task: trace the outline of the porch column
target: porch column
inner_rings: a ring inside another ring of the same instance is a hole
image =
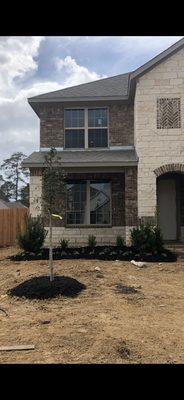
[[[137,217],[137,167],[128,167],[126,168],[125,169],[125,216],[126,236],[126,243],[129,244],[130,242],[130,233],[132,228],[137,225],[138,218]]]
[[[32,217],[36,217],[41,214],[42,210],[42,172],[40,168],[30,168],[30,191],[29,195],[30,199],[30,213]]]
[[[138,218],[143,222],[151,222],[155,221],[156,212],[157,206],[157,193],[156,176],[152,168],[147,169],[142,167],[139,164],[138,169],[138,180],[137,178],[138,186]]]

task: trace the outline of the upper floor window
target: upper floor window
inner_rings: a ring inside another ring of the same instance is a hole
[[[65,109],[65,148],[85,148],[108,147],[108,117],[107,108],[92,108],[88,109],[87,108],[83,109]]]
[[[83,148],[84,146],[84,110],[82,109],[66,109],[65,112],[65,148]]]
[[[103,108],[98,108],[100,109],[88,109],[88,147],[107,147],[108,143],[108,138],[107,117],[107,109]]]
[[[172,129],[181,128],[181,115],[180,98],[160,98],[158,99],[157,100],[157,129]]]

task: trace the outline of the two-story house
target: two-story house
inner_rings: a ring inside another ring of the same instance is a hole
[[[67,170],[67,194],[61,210],[63,220],[53,220],[54,228],[54,240],[56,244],[63,237],[69,238],[71,244],[86,244],[88,235],[95,234],[98,243],[114,243],[118,234],[122,235],[128,244],[131,230],[140,221],[153,221],[156,214],[165,240],[184,241],[184,38],[136,70],[132,72],[36,96],[28,99],[29,103],[40,119],[40,151],[32,153],[22,164],[30,169],[30,211],[33,217],[43,212],[41,201],[44,154],[52,147],[56,147],[63,168]]]

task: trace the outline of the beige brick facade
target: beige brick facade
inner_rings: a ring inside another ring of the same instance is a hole
[[[139,217],[148,216],[154,216],[156,209],[156,176],[154,170],[166,164],[177,163],[184,164],[184,48],[167,59],[138,79],[136,90],[134,108],[134,121],[135,145],[139,159],[138,170],[138,213]],[[157,129],[157,98],[172,98],[181,98],[181,129]]]
[[[97,245],[112,245],[116,243],[116,239],[117,235],[121,235],[124,239],[126,244],[129,245],[131,242],[130,238],[131,236],[131,231],[134,227],[116,226],[117,227],[103,228],[76,228],[54,227],[53,230],[53,242],[54,246],[58,246],[60,241],[62,238],[69,239],[69,246],[79,246],[79,245],[83,246],[87,245],[88,241],[88,235],[92,235],[96,236]],[[49,243],[49,236],[47,235],[45,242],[45,246],[47,247]],[[46,226],[47,231],[50,229]]]

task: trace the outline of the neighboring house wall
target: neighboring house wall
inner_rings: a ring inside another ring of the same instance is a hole
[[[0,209],[8,209],[8,205],[7,207],[6,202],[4,202],[4,201],[0,199]]]
[[[128,146],[134,144],[134,109],[133,105],[116,104],[112,104],[108,106],[109,110],[109,146]],[[55,103],[56,104],[49,104],[40,106],[40,147],[64,147],[64,105]],[[96,107],[100,107],[98,103],[96,103]],[[95,108],[95,104],[91,107]],[[71,108],[75,108],[75,106],[71,106]],[[81,105],[81,108],[85,107]],[[67,104],[67,109],[69,106]],[[79,107],[79,104],[76,106]]]
[[[174,163],[184,163],[184,49],[182,49],[157,66],[138,79],[136,90],[134,115],[135,143],[136,150],[139,158],[138,171],[138,213],[139,217],[153,217],[156,210],[156,177],[154,170],[162,165]],[[181,98],[181,129],[157,129],[157,98]]]

